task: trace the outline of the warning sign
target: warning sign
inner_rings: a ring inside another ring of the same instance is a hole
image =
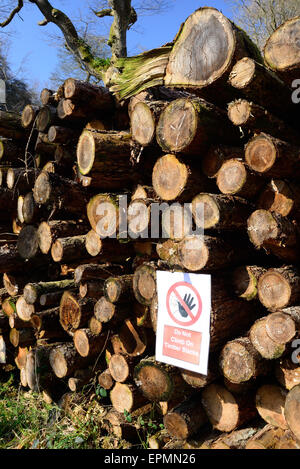
[[[174,273],[158,271],[157,276],[158,306],[156,348],[156,360],[206,375],[209,351],[209,337],[211,298],[211,280],[210,275],[180,273]]]

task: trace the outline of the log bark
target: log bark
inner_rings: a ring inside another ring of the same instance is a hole
[[[50,364],[53,371],[55,375],[59,378],[69,377],[78,369],[84,368],[90,363],[91,359],[90,357],[81,357],[76,350],[73,343],[63,343],[54,347],[51,351],[49,357]]]
[[[114,409],[118,412],[124,413],[124,409],[133,416],[143,411],[142,409],[148,402],[144,396],[140,392],[136,387],[131,384],[120,383],[116,383],[110,393],[110,399]]]
[[[300,363],[295,363],[288,357],[286,357],[281,359],[276,362],[275,373],[277,380],[282,387],[288,390],[290,390],[294,387],[300,384]]]
[[[89,382],[93,376],[93,373],[91,368],[87,368],[89,369],[77,370],[75,371],[74,376],[74,377],[69,378],[68,382],[68,386],[71,391],[74,392],[79,392],[85,385],[89,383]]]
[[[18,329],[12,328],[10,331],[9,338],[11,343],[15,348],[19,346],[24,347],[26,347],[34,344],[35,340],[34,332],[32,328]]]
[[[207,420],[205,413],[201,404],[201,399],[199,395],[191,398],[185,401],[170,412],[165,416],[163,421],[166,429],[169,434],[174,438],[185,440],[195,434],[200,428],[206,424]]]
[[[161,114],[156,129],[157,140],[164,152],[173,153],[177,153],[198,156],[205,151],[207,151],[210,143],[217,142],[229,144],[233,144],[238,142],[238,130],[229,122],[224,113],[215,106],[200,98],[195,98],[183,99],[181,98],[170,103]]]
[[[99,86],[93,85],[93,84],[71,78],[68,78],[64,83],[64,94],[65,98],[70,99],[74,102],[87,106],[91,109],[98,112],[96,113],[103,112],[108,113],[114,111],[115,107],[115,104],[113,96],[108,90],[109,89]]]
[[[37,229],[32,225],[25,225],[22,229],[19,235],[17,243],[17,247],[19,255],[23,259],[33,259],[38,255],[39,251],[38,238],[37,233]]]
[[[80,132],[71,128],[64,127],[57,125],[55,126],[51,126],[48,131],[48,139],[50,143],[55,144],[74,144],[79,137],[80,133]]]
[[[298,146],[294,146],[282,140],[265,133],[260,133],[252,138],[247,144],[245,148],[245,158],[246,162],[251,169],[264,176],[270,178],[281,178],[285,177],[293,179],[298,179],[300,176],[300,154]]]
[[[254,396],[250,395],[240,396],[236,396],[231,393],[224,387],[218,384],[211,384],[205,388],[202,393],[202,404],[207,415],[214,429],[221,431],[230,432],[241,426],[254,418],[257,414],[255,404]]]
[[[84,234],[79,236],[73,236],[65,238],[58,238],[52,245],[51,249],[51,253],[52,259],[56,262],[67,263],[75,260],[79,258],[86,258],[86,250],[85,245],[86,237]]]
[[[216,181],[218,188],[223,194],[234,195],[248,199],[252,199],[256,197],[265,185],[264,179],[249,170],[243,162],[236,159],[230,159],[232,160],[225,161],[218,172]]]
[[[101,281],[92,281],[81,283],[80,282],[79,289],[79,294],[81,298],[92,298],[98,300],[103,296],[103,281],[99,280]]]
[[[211,145],[208,151],[202,156],[201,163],[202,170],[205,176],[209,178],[216,178],[219,170],[224,162],[228,160],[235,159],[241,159],[244,157],[243,150],[239,147],[233,147],[222,145]]]
[[[280,428],[275,428],[268,424],[261,430],[256,433],[247,443],[245,447],[246,450],[269,449],[276,449],[278,445],[282,439],[284,435],[284,430]]]
[[[113,275],[120,275],[123,269],[122,266],[108,264],[84,264],[79,266],[75,269],[74,276],[75,283],[78,285],[81,282],[92,280],[99,280],[103,279],[104,280]]]
[[[133,274],[128,274],[130,275],[126,275],[118,277],[110,277],[105,280],[103,289],[104,291],[104,295],[109,302],[116,303],[120,303],[127,302],[130,297],[132,297],[133,293],[132,285],[133,279]]]
[[[260,277],[258,284],[258,295],[261,302],[265,307],[272,311],[280,310],[289,306],[297,305],[300,298],[300,277],[297,268],[290,266],[286,266],[278,269],[270,269]]]
[[[94,314],[97,320],[104,324],[109,323],[109,327],[113,328],[122,323],[128,317],[132,314],[131,310],[132,306],[130,305],[124,305],[114,304],[109,301],[102,295],[95,305],[94,310]]]
[[[58,125],[59,121],[56,111],[56,108],[48,105],[43,107],[42,107],[37,114],[35,126],[39,132],[47,132],[52,125]]]
[[[246,383],[255,378],[262,375],[266,375],[269,371],[269,367],[267,363],[253,346],[250,340],[246,336],[229,342],[225,346],[222,350],[219,361],[220,368],[225,378],[231,383],[239,384],[242,383]]]
[[[13,164],[17,165],[15,166],[20,166],[22,163],[21,159],[24,159],[24,154],[23,156],[24,151],[20,145],[21,144],[16,144],[14,140],[12,140],[4,138],[0,139],[0,160],[2,164],[5,162]]]

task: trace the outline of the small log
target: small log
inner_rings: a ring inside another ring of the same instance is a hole
[[[57,93],[49,89],[45,88],[41,91],[40,98],[41,103],[45,106],[48,105],[53,106],[57,106],[58,102],[58,98]]]
[[[23,295],[25,301],[29,304],[33,304],[37,302],[42,294],[50,293],[51,292],[60,290],[61,294],[64,290],[71,289],[75,284],[73,280],[63,280],[51,282],[27,283],[24,288]]]
[[[109,369],[106,369],[106,370],[99,374],[98,377],[98,384],[103,388],[107,390],[110,390],[114,385],[114,381],[112,377]]]
[[[9,297],[4,299],[1,306],[3,311],[8,318],[16,313],[16,303],[19,297],[20,296],[16,296],[12,297]]]
[[[250,136],[256,133],[264,132],[280,139],[294,144],[295,145],[299,144],[299,138],[295,130],[286,125],[286,123],[259,105],[244,99],[240,99],[230,103],[228,106],[228,116],[231,122],[236,126],[240,127],[246,134]]]
[[[163,421],[166,429],[169,434],[174,438],[185,440],[190,437],[197,432],[200,428],[206,424],[207,418],[205,413],[201,404],[201,398],[198,396],[194,396],[184,402],[175,408],[165,416]]]
[[[259,278],[258,285],[258,295],[261,302],[266,308],[274,311],[291,306],[296,305],[300,298],[300,277],[297,268],[290,266],[286,266],[278,269],[270,269]]]
[[[17,245],[18,252],[22,259],[31,259],[36,257],[39,252],[38,238],[37,233],[37,229],[31,225],[27,225],[22,228],[18,238]]]
[[[31,328],[32,326],[32,324],[30,322],[26,321],[24,321],[18,317],[16,313],[12,313],[14,314],[9,315],[8,319],[9,327],[12,329],[18,329]]]
[[[270,360],[274,360],[280,358],[284,353],[286,348],[284,344],[279,344],[272,340],[268,334],[266,326],[267,320],[266,318],[262,318],[257,321],[253,325],[250,330],[249,337],[253,346],[260,354],[264,358]]]
[[[296,334],[296,328],[298,329],[300,322],[295,322],[292,316],[284,313],[285,309],[281,312],[276,312],[271,314],[266,317],[266,330],[268,335],[275,343],[280,344],[286,344],[290,342],[294,338]]]
[[[227,343],[221,352],[219,362],[220,368],[225,378],[231,383],[239,384],[248,382],[252,379],[262,375],[266,375],[269,371],[269,367],[267,363],[253,346],[250,340],[246,337],[241,337],[243,338],[233,340]]]
[[[132,138],[137,142],[143,147],[148,146],[154,143],[156,127],[161,114],[165,109],[169,103],[169,101],[157,100],[150,100],[148,101],[141,101],[137,103],[132,110],[130,115],[130,119]]]
[[[78,285],[79,283],[91,280],[104,280],[108,278],[113,275],[120,275],[122,272],[122,267],[117,265],[105,264],[100,264],[86,264],[80,265],[75,269],[74,276],[75,283]]]
[[[171,102],[164,110],[161,114],[156,129],[156,133],[157,141],[164,151],[170,153],[179,153],[193,155],[198,155],[207,150],[211,141],[229,144],[238,142],[238,132],[230,122],[226,118],[225,113],[213,105],[201,98],[181,98]]]
[[[38,233],[39,246],[43,254],[47,254],[50,250],[53,243],[59,238],[66,238],[72,236],[78,236],[87,233],[88,227],[86,223],[82,221],[62,220],[51,220],[47,222],[45,221],[39,224],[37,235]]]
[[[59,207],[71,212],[81,214],[85,213],[87,201],[87,195],[84,189],[78,184],[70,180],[61,177],[55,174],[51,174],[47,172],[41,172],[37,178],[33,189],[34,199],[37,204],[42,205],[46,204],[48,205],[55,204]]]
[[[257,390],[256,395],[256,404],[257,410],[259,414],[263,419],[267,423],[284,430],[288,429],[287,423],[284,416],[284,410],[287,392],[278,386],[274,385],[267,384],[262,386]]]
[[[114,304],[109,301],[103,296],[96,302],[94,309],[94,314],[97,320],[103,324],[108,323],[110,327],[114,327],[121,324],[130,314],[128,310],[130,311],[131,305],[122,306]]]
[[[191,394],[191,389],[182,378],[180,372],[177,368],[155,361],[154,356],[140,361],[136,366],[134,370],[134,377],[136,385],[140,388],[142,392],[148,400],[154,402],[169,401],[179,396],[182,400]]]
[[[107,300],[113,303],[122,303],[129,300],[128,299],[132,296],[133,292],[132,288],[133,282],[133,274],[128,274],[130,275],[125,275],[117,277],[110,277],[105,280],[103,288],[103,293]]]
[[[39,107],[29,104],[24,107],[24,108],[22,112],[21,119],[21,123],[22,125],[25,129],[30,128],[33,126],[37,115],[39,111]]]
[[[211,384],[205,388],[202,393],[202,405],[214,429],[221,431],[230,432],[241,426],[254,418],[257,414],[255,406],[254,397],[250,395],[240,396],[235,396],[224,387],[218,384]]]
[[[60,306],[59,305],[62,295],[61,291],[54,291],[56,292],[46,293],[41,295],[39,299],[39,304],[44,307]]]
[[[102,242],[100,236],[93,230],[91,230],[87,233],[86,238],[86,244],[85,242],[87,252],[92,256],[97,256],[100,254],[102,246]]]
[[[4,273],[3,278],[3,284],[5,289],[9,296],[15,296],[19,295],[22,291],[26,283],[26,280],[22,274],[21,276],[17,275],[17,276],[10,273]]]
[[[32,224],[36,222],[39,217],[40,217],[41,213],[36,203],[35,202],[32,191],[28,193],[23,197],[22,210],[22,217],[24,221],[24,223],[28,224]]]
[[[228,160],[234,159],[238,159],[242,160],[244,156],[243,150],[238,147],[233,147],[222,145],[211,145],[208,151],[203,155],[201,163],[202,170],[205,176],[209,178],[216,178],[219,170],[224,162]]]
[[[30,324],[32,328],[34,328],[36,332],[40,333],[43,331],[48,333],[53,332],[57,334],[57,338],[60,334],[61,336],[60,332],[63,332],[60,327],[59,318],[59,307],[55,307],[50,309],[44,310],[32,315],[30,320]],[[62,337],[66,337],[65,333]]]
[[[26,348],[19,347],[15,359],[15,363],[18,369],[21,370],[25,368],[28,351],[28,348],[24,347]]]
[[[261,133],[253,137],[247,144],[245,148],[245,158],[246,162],[251,169],[264,176],[270,178],[299,178],[300,174],[300,155],[298,146],[294,146],[280,139],[274,137],[265,133]]]
[[[135,297],[138,302],[144,305],[150,305],[153,297],[156,292],[156,270],[154,265],[148,264],[143,264],[135,270],[132,282],[132,286]]]
[[[290,86],[288,86],[272,71],[256,61],[248,57],[244,57],[236,63],[232,69],[229,79],[230,85],[237,89],[240,94],[265,108],[283,120],[295,125],[297,121],[297,106],[293,103],[291,98],[292,92]],[[273,99],[275,95],[278,99]]]
[[[17,330],[19,329],[12,328],[10,331],[9,338],[11,343],[15,348],[19,346],[22,347],[26,347],[33,344],[35,342],[35,338],[33,329],[29,328],[21,329]]]
[[[59,378],[69,377],[74,374],[77,369],[81,369],[87,366],[91,360],[90,357],[81,357],[78,353],[73,343],[64,343],[53,347],[50,353],[49,358],[50,364],[53,371],[55,375]]]
[[[140,393],[139,389],[131,384],[119,383],[115,383],[114,387],[110,392],[110,399],[114,409],[118,412],[123,413],[125,410],[133,416],[143,411],[141,408],[144,408],[148,402],[144,396]]]
[[[58,124],[59,120],[56,112],[56,108],[48,105],[43,107],[42,107],[37,114],[35,126],[39,132],[47,132],[50,126]]]
[[[263,247],[270,250],[273,254],[287,262],[297,262],[297,232],[296,225],[291,221],[285,217],[263,210],[257,210],[252,213],[248,220],[248,235],[250,240],[258,249]]]
[[[282,439],[284,435],[284,429],[274,427],[268,424],[261,430],[256,433],[247,443],[245,447],[246,450],[251,450],[251,449],[255,450],[260,449],[266,450],[267,449],[275,449]]]
[[[16,312],[19,318],[24,321],[30,321],[32,316],[35,312],[35,308],[33,305],[29,304],[26,302],[24,296],[19,296],[16,302],[15,308],[16,306]]]
[[[74,344],[76,349],[80,356],[85,357],[93,357],[100,354],[104,349],[106,341],[108,337],[108,333],[104,333],[99,335],[93,335],[91,331],[87,329],[79,329],[75,331],[73,338]]]
[[[87,214],[89,222],[93,230],[102,238],[111,237],[116,236],[118,230],[119,224],[119,210],[118,201],[119,197],[117,195],[109,194],[99,194],[91,198],[87,206]]]
[[[88,326],[89,324],[89,329],[90,329],[93,335],[99,335],[102,331],[103,327],[101,322],[94,316],[92,316],[89,321]]]
[[[218,172],[216,181],[218,188],[223,194],[232,195],[238,195],[239,197],[243,197],[247,199],[252,199],[256,197],[265,185],[265,181],[260,176],[249,171],[246,166],[242,161],[236,159],[232,159],[224,162]]]
[[[262,274],[266,272],[266,269],[256,266],[242,266],[235,269],[232,276],[232,281],[235,294],[239,297],[250,301],[256,298],[258,293],[258,281]]]
[[[71,128],[64,127],[56,125],[57,126],[51,126],[48,131],[48,139],[50,143],[55,144],[64,144],[64,145],[72,143],[78,140],[80,134],[79,131],[74,130]]]
[[[90,379],[93,377],[93,373],[91,368],[87,368],[89,369],[77,370],[75,372],[74,377],[69,378],[68,382],[68,386],[71,391],[74,392],[79,392],[85,385],[89,383]]]
[[[64,94],[65,98],[72,99],[72,101],[87,105],[95,111],[100,112],[112,112],[115,107],[113,95],[106,88],[82,81],[77,80],[72,78],[68,78],[64,83]]]
[[[52,245],[51,249],[51,253],[52,259],[56,262],[66,263],[74,260],[80,258],[84,258],[86,255],[86,250],[85,245],[86,235],[81,235],[79,236],[75,236],[64,238],[58,238]]]
[[[284,411],[284,415],[288,426],[298,441],[300,440],[300,436],[299,421],[300,423],[299,414],[299,398],[300,386],[298,385],[290,390],[286,397],[285,407]]]
[[[104,294],[103,289],[103,281],[99,280],[101,281],[92,281],[81,283],[80,282],[79,289],[79,294],[81,298],[87,298],[100,299],[103,294]]]
[[[133,359],[120,354],[113,354],[110,358],[109,365],[109,369],[111,376],[114,381],[122,383],[132,378],[133,375],[134,363]]]
[[[86,326],[89,320],[93,315],[94,304],[94,300],[90,299],[81,299],[77,300],[75,296],[69,292],[65,291],[62,296],[60,304],[60,313],[59,311],[60,321],[61,325],[66,332],[73,333],[78,329]]]
[[[247,219],[249,218],[252,206],[245,200],[239,197],[235,197],[223,195],[200,193],[193,199],[192,204],[193,217],[196,224],[199,228],[207,229],[226,230],[244,230],[247,224]]]
[[[288,182],[281,180],[276,179],[271,181],[262,193],[259,198],[258,203],[258,208],[270,211],[280,215],[284,217],[289,216],[299,219],[300,215],[300,192],[298,184],[294,183],[290,181]]]
[[[202,173],[196,168],[190,168],[189,165],[179,159],[172,154],[167,154],[158,159],[154,166],[152,174],[152,182],[153,188],[160,199],[167,201],[175,200],[179,199],[181,202],[186,201],[190,202],[191,199],[199,193],[199,189],[203,191],[210,191],[212,188],[212,183],[204,177]]]
[[[275,373],[277,380],[282,387],[288,390],[290,390],[294,387],[300,384],[300,363],[295,363],[288,357],[280,359],[276,362]]]
[[[217,370],[211,371],[209,367],[208,372],[207,376],[202,374],[181,369],[181,375],[185,382],[190,386],[197,389],[200,389],[205,387],[217,379],[218,375],[219,374]]]

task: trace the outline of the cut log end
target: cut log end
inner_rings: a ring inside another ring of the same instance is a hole
[[[244,184],[247,177],[247,172],[243,163],[235,159],[232,159],[225,162],[220,169],[217,176],[217,184],[220,191],[224,194],[237,194],[242,188]]]
[[[257,210],[252,213],[248,220],[248,234],[251,241],[256,247],[260,247],[268,240],[272,239],[276,239],[278,235],[278,228],[277,223],[275,219],[269,211],[265,210]]]
[[[181,194],[185,187],[188,176],[188,171],[186,165],[180,162],[174,155],[168,154],[158,159],[153,169],[152,180],[153,187],[158,196],[163,200],[174,200]]]
[[[254,137],[246,146],[245,153],[245,159],[247,163],[251,169],[260,173],[264,173],[271,169],[276,159],[277,155],[277,151],[272,141],[268,136],[264,135]]]
[[[265,307],[271,310],[278,310],[288,305],[291,295],[291,288],[289,283],[280,272],[270,269],[260,277],[258,284],[258,295],[261,302]]]
[[[135,106],[131,114],[131,130],[133,137],[140,145],[145,146],[149,145],[152,141],[154,137],[155,133],[155,121],[152,113],[148,105],[142,102],[138,102]]]
[[[78,142],[77,149],[77,160],[79,169],[82,175],[87,175],[90,171],[93,166],[95,155],[95,143],[94,138],[92,133],[88,131],[84,131],[80,137]]]
[[[229,82],[232,86],[236,88],[241,89],[245,88],[251,81],[254,75],[255,71],[255,63],[252,59],[248,57],[244,57],[244,58],[238,61],[234,66],[232,70],[229,78]]]

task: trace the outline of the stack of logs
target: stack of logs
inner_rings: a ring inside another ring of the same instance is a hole
[[[290,86],[267,68],[237,41],[228,44],[231,65],[213,87],[182,90],[160,86],[148,89],[122,103],[108,89],[68,78],[56,92],[46,89],[41,92],[41,107],[26,106],[21,116],[0,111],[0,271],[2,275],[0,325],[0,362],[3,368],[13,362],[19,370],[22,387],[42,392],[46,400],[57,400],[68,391],[78,391],[92,381],[107,392],[112,407],[104,418],[107,430],[118,437],[136,439],[138,430],[133,417],[145,414],[156,406],[165,428],[149,440],[151,448],[300,448],[300,365],[297,361],[299,341],[295,343],[300,325],[300,274],[297,265],[299,253],[300,148],[299,121]],[[212,282],[209,373],[204,376],[157,362],[154,357],[157,308],[156,270],[210,273]],[[157,233],[151,226],[152,207],[166,202]],[[206,9],[204,21],[210,14],[219,25],[227,19],[213,9]],[[203,238],[190,233],[196,227],[205,229]],[[128,207],[126,222],[120,195]],[[210,437],[199,436],[203,430],[212,432]],[[228,22],[233,34],[241,32]],[[211,102],[206,98],[211,90]],[[193,221],[186,215],[191,211]]]

